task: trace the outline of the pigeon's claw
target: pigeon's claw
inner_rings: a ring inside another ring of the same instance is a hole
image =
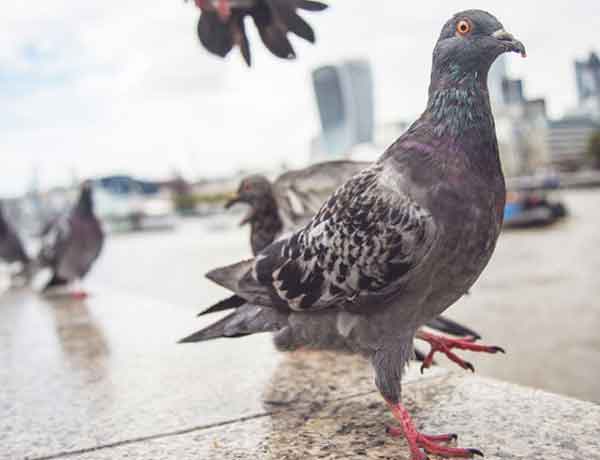
[[[466,361],[451,351],[453,349],[459,349],[477,352],[491,353],[494,354],[500,352],[505,353],[503,348],[496,346],[489,346],[475,343],[478,338],[472,337],[467,337],[460,339],[446,337],[419,330],[416,337],[429,343],[431,347],[430,351],[423,361],[421,367],[421,372],[432,365],[434,356],[436,352],[443,352],[450,360],[454,362],[462,368],[474,372],[474,367],[470,362]]]
[[[411,452],[411,460],[426,460],[428,454],[446,458],[471,458],[476,455],[483,456],[483,453],[479,449],[451,447],[439,444],[457,440],[457,435],[453,433],[438,435],[430,435],[421,433],[417,431],[411,418],[408,412],[401,403],[388,403],[394,417],[400,424],[400,428],[391,427],[387,427],[386,432],[394,437],[403,436],[406,438]]]
[[[89,296],[90,295],[86,292],[82,290],[71,291],[71,297],[76,300],[83,300],[88,298]]]

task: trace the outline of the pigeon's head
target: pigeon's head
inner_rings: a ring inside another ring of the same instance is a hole
[[[242,180],[236,193],[225,205],[226,209],[237,203],[245,203],[251,207],[240,223],[242,225],[249,223],[256,217],[258,211],[268,205],[272,200],[272,189],[270,181],[264,176],[260,175],[251,175]]]
[[[90,180],[86,180],[81,183],[80,189],[80,195],[78,200],[77,207],[81,213],[88,214],[93,213],[93,182]]]
[[[477,72],[483,76],[487,76],[488,70],[498,56],[507,52],[516,52],[525,57],[526,53],[524,45],[511,34],[505,30],[502,24],[491,14],[481,10],[468,10],[456,14],[444,25],[434,50],[433,59],[433,71],[440,75],[453,74],[458,78],[462,78],[465,74]]]

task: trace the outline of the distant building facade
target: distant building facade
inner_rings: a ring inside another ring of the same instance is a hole
[[[600,128],[600,59],[595,52],[591,52],[588,58],[584,60],[578,60],[574,62],[576,86],[578,98],[576,107],[570,110],[565,117],[550,122],[548,126],[547,144],[550,152],[552,164],[561,169],[576,169],[586,165],[588,161],[587,154],[588,144],[592,134]]]
[[[576,169],[587,163],[587,150],[589,141],[592,135],[595,131],[600,130],[600,123],[594,120],[590,117],[582,117],[572,116],[549,122],[547,142],[551,155],[552,163],[562,169]]]
[[[532,173],[545,167],[550,163],[550,156],[546,140],[547,132],[547,115],[545,99],[526,99],[523,80],[509,78],[506,66],[506,56],[501,56],[492,67],[488,79],[488,84],[492,109],[494,113],[499,147],[504,173],[508,176],[514,176]]]
[[[321,132],[311,143],[311,155],[313,159],[324,159],[342,156],[352,149],[355,145],[372,142],[374,137],[374,93],[372,71],[369,63],[365,60],[349,60],[337,65],[328,65],[315,69],[312,75],[313,83],[321,125]]]
[[[578,107],[577,109],[578,115],[585,115],[596,120],[600,120],[600,59],[595,52],[591,52],[587,60],[579,61],[575,61],[575,71],[578,99]]]

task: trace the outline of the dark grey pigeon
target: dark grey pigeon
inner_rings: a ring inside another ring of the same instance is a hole
[[[246,177],[241,181],[236,195],[226,203],[226,209],[238,203],[243,203],[249,206],[249,210],[239,225],[250,224],[250,241],[253,254],[256,255],[283,235],[293,232],[310,221],[333,192],[353,176],[373,164],[371,163],[345,160],[318,163],[302,169],[289,171],[281,175],[272,182],[265,176],[257,174]],[[440,316],[426,323],[429,328],[452,335],[479,339],[480,335],[471,329],[452,320]],[[244,299],[234,296],[227,302],[221,302],[201,313],[201,315],[238,307],[245,303]],[[433,363],[434,348],[428,356],[415,348],[415,353],[418,360],[423,362],[422,370]],[[463,368],[474,370],[472,364],[461,359],[458,363]],[[455,355],[451,354],[451,359],[456,361]]]
[[[374,163],[340,187],[306,226],[262,250],[255,258],[209,272],[207,277],[248,302],[218,322],[182,340],[187,342],[273,331],[275,344],[281,351],[305,347],[349,350],[369,357],[376,373],[375,384],[400,425],[387,431],[393,436],[405,435],[414,460],[423,460],[429,454],[445,457],[471,457],[481,451],[444,446],[456,435],[429,436],[419,432],[401,401],[401,375],[412,354],[413,341],[419,329],[454,303],[472,286],[491,258],[502,226],[505,188],[487,85],[488,70],[498,56],[506,52],[526,53],[523,45],[504,29],[496,18],[482,10],[469,10],[454,15],[444,26],[434,49],[428,101],[425,111],[397,141]],[[476,345],[467,340],[436,338],[440,347],[468,349]]]
[[[81,188],[79,199],[71,211],[57,219],[45,232],[39,256],[39,266],[51,268],[52,277],[45,287],[45,291],[53,287],[63,286],[75,281],[79,281],[87,274],[98,257],[103,246],[104,236],[100,223],[94,213],[94,207],[92,186],[90,182],[86,180]],[[86,294],[82,291],[74,291],[72,295],[85,298]]]
[[[6,217],[1,202],[0,204],[0,260],[8,264],[19,264],[20,267],[18,275],[28,279],[29,277],[30,263],[30,259],[16,230],[9,222]]]
[[[195,0],[196,5],[201,9],[201,16],[199,20],[197,29],[200,42],[208,51],[221,57],[225,57],[234,46],[238,46],[247,65],[251,66],[251,54],[244,21],[247,16],[251,17],[257,28],[262,41],[272,54],[280,58],[287,59],[295,59],[295,52],[288,38],[288,31],[312,43],[315,43],[315,35],[311,26],[297,14],[297,10],[314,11],[320,11],[327,8],[326,4],[311,0]]]

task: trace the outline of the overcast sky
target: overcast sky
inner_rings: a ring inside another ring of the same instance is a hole
[[[591,49],[600,50],[600,2],[596,0],[528,2],[511,0],[468,2],[462,1],[332,0],[329,11],[304,15],[316,30],[318,41],[316,47],[294,40],[298,58],[295,62],[280,61],[267,53],[252,29],[253,69],[247,69],[236,50],[225,61],[211,56],[199,45],[195,31],[198,13],[193,3],[179,0],[137,0],[101,1],[45,0],[41,2],[9,2],[3,5],[0,32],[0,195],[22,193],[31,181],[35,164],[43,187],[68,181],[73,177],[121,172],[153,177],[164,176],[177,169],[189,178],[227,173],[240,168],[265,168],[283,162],[297,166],[307,161],[309,140],[318,130],[318,119],[310,81],[310,70],[318,65],[347,58],[369,57],[376,81],[377,122],[410,119],[419,114],[425,103],[432,48],[443,23],[455,12],[476,6],[490,11],[527,46],[529,57],[523,61],[516,54],[508,59],[512,75],[525,78],[528,97],[547,97],[551,116],[558,116],[576,102],[573,60],[587,55]]]

